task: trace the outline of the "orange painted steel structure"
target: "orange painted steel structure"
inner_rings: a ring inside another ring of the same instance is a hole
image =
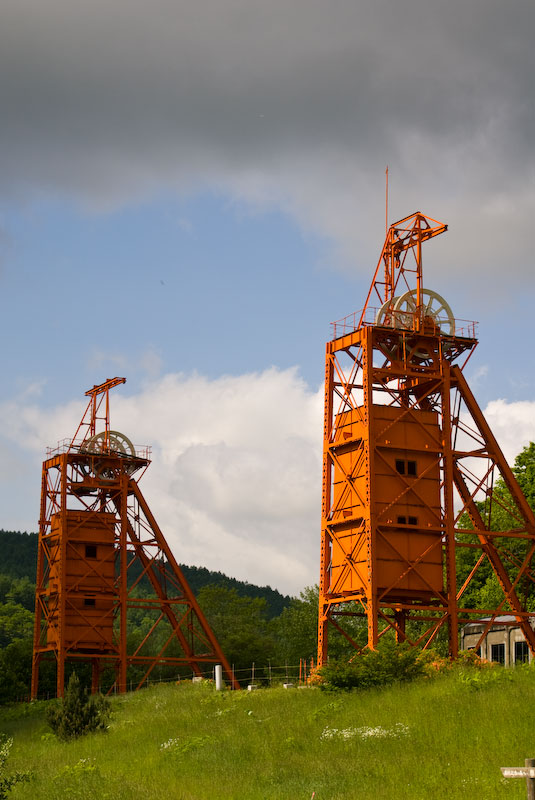
[[[535,655],[535,634],[530,624],[535,616],[526,609],[525,591],[534,581],[535,519],[461,371],[477,345],[474,324],[455,321],[446,300],[423,286],[422,243],[446,231],[447,226],[417,212],[389,228],[364,309],[334,324],[334,338],[326,344],[321,563],[319,611],[318,664],[324,664],[328,656],[328,630],[334,628],[359,650],[343,622],[353,615],[367,618],[367,646],[374,649],[383,635],[393,632],[398,640],[428,648],[446,625],[451,657],[458,654],[459,624],[484,618],[483,638],[497,616],[509,609]],[[489,562],[501,588],[501,601],[491,608],[467,607],[462,599],[484,563]],[[456,554],[459,548],[475,548],[474,568],[461,586],[456,577]],[[510,530],[493,531],[493,509],[505,506],[514,522]],[[492,489],[499,477],[508,489],[510,500]],[[459,525],[461,517],[470,519],[472,530]]]
[[[138,481],[150,463],[148,448],[137,450],[126,437],[110,428],[109,390],[126,381],[116,377],[88,391],[89,403],[74,437],[48,453],[43,465],[39,536],[32,678],[32,698],[38,695],[40,665],[43,659],[53,659],[57,666],[57,696],[63,696],[66,662],[90,662],[92,666],[92,690],[98,691],[102,668],[113,667],[116,679],[110,691],[126,692],[128,667],[138,665],[137,689],[145,683],[157,665],[186,665],[198,676],[202,675],[202,665],[221,663],[232,688],[240,688],[225,657],[139,488]],[[129,612],[141,609],[152,621],[150,629],[141,642],[131,646],[128,639]]]

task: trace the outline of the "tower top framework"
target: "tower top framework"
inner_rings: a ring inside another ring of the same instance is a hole
[[[73,438],[73,443],[80,434],[85,431],[81,442],[82,446],[86,439],[95,435],[97,426],[99,419],[104,423],[104,433],[108,435],[110,427],[110,409],[109,394],[111,389],[126,382],[125,378],[116,377],[112,379],[107,379],[104,383],[94,386],[85,392],[85,396],[90,398],[89,402],[83,416],[78,428]]]
[[[414,275],[414,282],[417,293],[417,300],[419,305],[422,283],[422,244],[430,239],[447,231],[447,225],[424,215],[419,211],[389,226],[383,247],[363,310],[363,314],[375,295],[381,305],[390,301],[396,296],[411,289],[409,275]],[[379,279],[383,270],[383,280]],[[363,315],[361,322],[365,321]]]

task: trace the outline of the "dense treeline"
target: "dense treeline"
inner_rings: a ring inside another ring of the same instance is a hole
[[[218,586],[228,589],[233,589],[238,596],[258,598],[265,600],[266,612],[269,618],[278,617],[290,603],[290,597],[282,594],[268,586],[262,587],[232,578],[220,572],[211,571],[203,567],[180,565],[186,579],[196,597],[203,587],[212,586]]]
[[[15,532],[0,529],[0,573],[13,577],[27,577],[35,581],[37,557],[38,539],[38,533]]]

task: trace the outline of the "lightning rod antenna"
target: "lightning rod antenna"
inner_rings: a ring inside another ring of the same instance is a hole
[[[387,164],[385,172],[386,179],[385,177],[385,234],[389,233],[388,232],[388,195],[389,169]]]

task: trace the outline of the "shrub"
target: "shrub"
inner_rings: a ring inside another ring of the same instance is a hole
[[[474,650],[461,650],[458,655],[457,661],[456,662],[459,667],[472,667],[476,669],[492,669],[498,667],[498,664],[481,658]]]
[[[0,800],[4,800],[8,795],[12,787],[17,783],[29,780],[28,773],[17,772],[10,775],[5,775],[5,766],[14,740],[0,733]]]
[[[114,793],[113,783],[108,778],[104,778],[94,760],[86,757],[80,759],[75,765],[65,765],[53,779],[53,787],[50,796],[52,800],[68,798],[68,800],[110,800],[119,796],[119,793]]]
[[[412,648],[407,645],[400,645],[385,643],[379,651],[365,650],[350,661],[344,660],[331,660],[319,670],[322,681],[319,688],[330,690],[338,690],[363,689],[386,685],[391,683],[408,681],[425,674],[426,668],[420,652],[417,648]]]
[[[87,733],[105,729],[110,713],[110,703],[100,695],[89,695],[87,689],[83,690],[78,678],[74,672],[70,678],[65,696],[61,702],[47,708],[47,721],[58,738],[65,740],[76,738]]]

